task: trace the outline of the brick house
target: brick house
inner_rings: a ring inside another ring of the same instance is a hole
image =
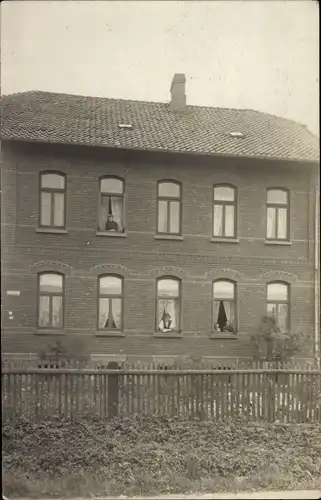
[[[254,111],[192,106],[186,104],[185,75],[174,75],[169,103],[143,102],[79,96],[35,91],[5,96],[1,100],[1,126],[2,338],[2,355],[28,356],[63,335],[85,338],[93,358],[100,356],[133,360],[170,359],[195,355],[203,357],[246,357],[250,355],[247,335],[257,329],[263,315],[273,312],[281,329],[305,333],[307,337],[305,356],[319,356],[319,343],[317,230],[319,141],[304,126],[285,119]]]

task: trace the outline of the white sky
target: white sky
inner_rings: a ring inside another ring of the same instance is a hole
[[[186,91],[188,104],[255,109],[290,118],[307,125],[312,132],[319,134],[319,23],[318,2],[313,0],[205,1],[129,1],[3,1],[1,5],[1,92],[5,94],[35,89],[76,94],[143,100],[169,101],[171,80],[174,72],[184,72],[187,78]]]

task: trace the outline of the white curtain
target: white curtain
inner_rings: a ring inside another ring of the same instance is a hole
[[[227,320],[231,322],[232,326],[234,326],[234,303],[232,302],[227,301],[223,301],[224,308]]]
[[[46,192],[42,192],[41,195],[41,225],[43,226],[47,226],[51,224],[51,194]]]
[[[162,233],[166,233],[167,231],[167,202],[165,201],[159,201],[158,204],[158,232]]]
[[[108,327],[107,322],[109,310],[109,299],[107,298],[100,298],[99,305],[99,328],[101,329],[106,328]]]
[[[213,320],[214,324],[213,327],[217,322],[218,324],[218,315],[220,302],[218,301],[214,301],[213,308]]]
[[[223,226],[223,209],[222,205],[214,205],[214,236],[222,236]]]
[[[64,194],[60,193],[55,193],[54,196],[54,225],[58,227],[63,227],[64,225]]]
[[[170,319],[172,322],[170,327],[174,330],[178,329],[178,327],[179,321],[178,323],[179,315],[179,304],[178,300],[172,299],[159,299],[158,302],[158,327],[160,328],[161,324],[164,317],[164,313],[168,313],[170,315]]]
[[[99,221],[98,223],[99,231],[105,231],[105,227],[107,220],[109,208],[109,197],[107,196],[101,196],[101,198],[99,210]]]
[[[123,198],[121,197],[111,197],[111,208],[114,219],[118,226],[118,230],[121,232],[123,229],[122,217],[123,207]]]
[[[47,296],[40,296],[39,307],[39,326],[45,327],[49,326],[49,297]]]
[[[278,211],[278,238],[282,238],[285,239],[287,234],[287,209],[279,208]]]
[[[226,205],[225,208],[225,236],[229,237],[233,237],[234,235],[234,206],[232,205]]]
[[[57,327],[62,327],[62,297],[53,296],[52,301],[52,326]]]
[[[269,207],[268,206],[267,213],[267,238],[275,238],[276,224],[276,212],[275,208]]]
[[[286,333],[287,331],[287,304],[279,304],[278,307],[278,326],[282,333]]]
[[[109,318],[114,321],[116,328],[119,329],[121,328],[121,299],[117,299],[116,298],[112,299],[112,308],[111,306],[112,313],[112,318]],[[113,324],[111,320],[109,327],[113,327]]]
[[[170,202],[170,232],[173,233],[179,233],[179,219],[180,215],[179,206],[179,202],[174,201],[176,202]]]

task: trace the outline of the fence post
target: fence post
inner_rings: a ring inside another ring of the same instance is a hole
[[[108,417],[111,418],[116,417],[118,414],[119,388],[119,375],[115,374],[108,374]],[[108,369],[113,370],[118,369],[118,363],[114,361],[108,362]]]

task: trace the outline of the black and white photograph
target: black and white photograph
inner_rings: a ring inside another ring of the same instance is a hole
[[[319,70],[319,2],[312,0],[144,0],[69,0],[5,1],[1,3],[0,89],[1,241],[2,494],[8,500],[118,500],[312,499],[321,497],[320,181]]]

